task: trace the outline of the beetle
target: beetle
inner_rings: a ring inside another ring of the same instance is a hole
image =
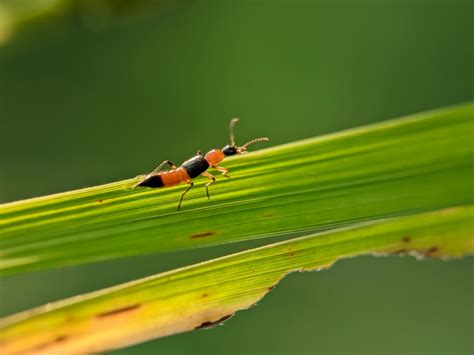
[[[239,119],[234,117],[230,122],[230,144],[220,149],[215,149],[211,150],[204,155],[199,149],[197,155],[185,161],[178,167],[169,160],[164,161],[141,181],[134,187],[164,188],[169,187],[183,183],[189,184],[189,187],[182,193],[177,209],[180,209],[183,199],[186,194],[194,185],[192,180],[200,175],[207,177],[210,181],[206,185],[206,193],[209,200],[209,186],[216,181],[215,177],[206,170],[210,167],[220,172],[229,179],[228,169],[218,165],[225,157],[239,154],[246,153],[248,146],[258,142],[270,141],[268,137],[257,138],[250,141],[241,146],[236,146],[234,136],[234,128]],[[172,169],[165,171],[161,171],[167,164]]]

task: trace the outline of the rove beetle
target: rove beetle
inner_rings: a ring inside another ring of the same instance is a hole
[[[135,185],[135,187],[144,187],[157,188],[174,186],[184,182],[190,185],[184,192],[181,197],[178,206],[178,211],[185,195],[194,185],[192,180],[200,175],[204,176],[210,179],[206,185],[206,193],[209,200],[209,186],[216,181],[215,176],[206,171],[210,166],[221,173],[224,177],[231,178],[227,175],[228,171],[226,168],[217,165],[227,156],[246,153],[249,145],[259,142],[269,141],[269,138],[265,137],[257,138],[250,141],[239,147],[235,145],[234,134],[234,126],[240,119],[235,118],[230,121],[230,145],[227,145],[221,149],[214,149],[208,152],[204,156],[199,149],[197,155],[183,162],[180,167],[176,167],[171,161],[167,160],[163,161],[160,165],[145,177],[142,181]],[[159,172],[166,164],[170,166],[171,170]]]

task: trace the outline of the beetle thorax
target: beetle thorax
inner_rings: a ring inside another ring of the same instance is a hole
[[[208,162],[211,165],[215,165],[222,161],[224,158],[225,157],[223,153],[220,149],[215,149],[206,153],[205,158]]]

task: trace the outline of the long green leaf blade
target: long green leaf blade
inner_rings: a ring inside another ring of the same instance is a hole
[[[474,193],[472,188],[474,104],[463,106],[440,110],[264,150],[224,161],[224,166],[229,168],[232,179],[219,179],[211,188],[211,201],[205,198],[204,179],[198,179],[198,184],[187,196],[181,211],[175,210],[184,186],[167,189],[132,189],[138,178],[96,187],[7,204],[0,205],[0,276],[122,257],[198,247],[278,235],[291,235],[297,232],[313,232],[381,218],[398,216],[473,203]]]
[[[325,268],[341,258],[371,253],[380,254],[413,254],[420,257],[457,257],[474,252],[474,236],[472,226],[474,206],[465,206],[386,220],[381,220],[274,244],[161,274],[85,295],[54,303],[0,320],[0,353],[25,353],[64,354],[100,352],[129,345],[150,339],[214,325],[230,317],[238,310],[249,308],[265,295],[282,278],[290,272]]]

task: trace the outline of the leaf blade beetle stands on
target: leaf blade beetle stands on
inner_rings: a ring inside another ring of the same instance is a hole
[[[207,171],[209,167],[221,172],[224,177],[231,178],[228,175],[228,169],[218,165],[225,157],[247,152],[247,147],[255,143],[260,142],[269,141],[268,137],[257,138],[250,141],[239,147],[235,145],[234,130],[235,125],[240,119],[235,118],[230,121],[230,144],[220,149],[214,149],[208,152],[204,156],[199,149],[197,155],[185,161],[178,167],[169,160],[164,161],[141,181],[134,187],[166,188],[183,183],[189,184],[189,187],[182,193],[177,209],[180,209],[185,194],[192,188],[194,184],[192,180],[200,175],[207,177],[210,181],[206,185],[206,193],[209,200],[209,186],[216,181],[215,177]],[[160,171],[166,165],[170,166],[171,170]]]

